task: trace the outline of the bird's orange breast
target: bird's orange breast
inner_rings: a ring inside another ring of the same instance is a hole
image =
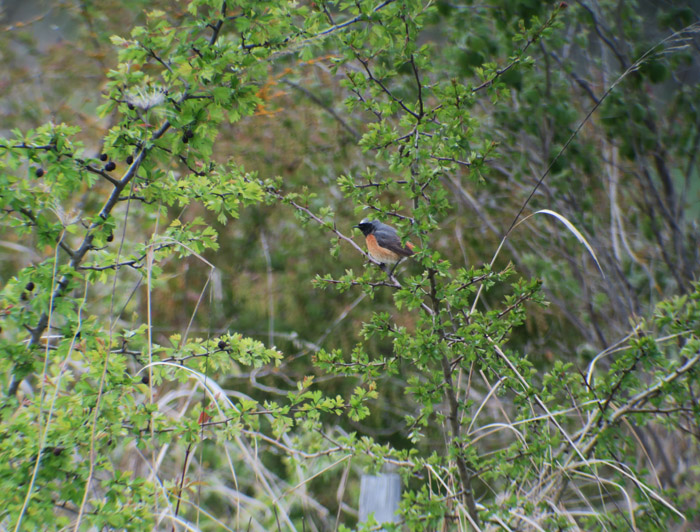
[[[396,263],[400,259],[399,255],[392,251],[379,245],[375,236],[371,234],[366,236],[366,242],[369,253],[371,257],[379,262],[392,264]]]

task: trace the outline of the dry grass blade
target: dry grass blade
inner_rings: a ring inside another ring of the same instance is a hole
[[[162,361],[155,361],[140,369],[137,374],[156,366],[169,366],[181,370],[183,370],[191,374],[197,379],[207,392],[219,410],[220,415],[224,413],[220,410],[219,401],[223,401],[226,405],[228,407],[238,411],[238,409],[228,398],[224,391],[214,380],[195,370],[186,366],[170,362]]]
[[[571,233],[575,236],[578,241],[584,245],[594,261],[603,278],[605,278],[605,274],[597,257],[592,247],[580,231],[566,218],[557,212],[547,209],[541,209],[527,216],[518,222],[515,226],[516,227],[530,218],[538,214],[546,214],[555,218],[562,222]]]

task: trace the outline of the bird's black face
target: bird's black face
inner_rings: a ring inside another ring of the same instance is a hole
[[[360,229],[365,236],[369,235],[370,234],[374,231],[375,227],[373,222],[368,220],[363,220],[358,224],[359,225],[353,226]]]

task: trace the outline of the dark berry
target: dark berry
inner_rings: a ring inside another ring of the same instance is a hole
[[[194,137],[194,132],[190,129],[186,129],[184,135],[189,139],[190,139]]]
[[[35,172],[36,177],[40,178],[43,177],[43,176],[45,172],[43,168],[40,167],[36,169]]]
[[[52,450],[53,455],[56,456],[60,456],[62,453],[64,449],[61,447],[54,447]]]
[[[116,168],[116,164],[112,161],[109,161],[104,167],[104,169],[108,172],[112,171]]]
[[[146,373],[141,380],[141,382],[144,384],[148,384],[149,382],[149,377]]]
[[[106,241],[108,242],[112,242],[114,240],[114,236],[113,233],[111,233],[106,237]]]
[[[227,347],[227,343],[224,341],[222,340],[218,342],[218,348],[221,350],[225,349]]]
[[[183,143],[186,144],[189,142],[189,138],[185,135],[183,135],[182,140]]]
[[[26,290],[30,292],[35,288],[35,284],[31,281],[29,281],[25,287]]]
[[[104,153],[102,153],[101,155],[100,153],[99,159],[104,162],[108,160],[108,155]]]
[[[126,159],[126,163],[130,165],[131,164],[133,163],[133,157],[132,155],[128,155]]]

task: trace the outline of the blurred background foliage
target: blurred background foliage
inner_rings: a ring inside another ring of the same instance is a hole
[[[500,270],[511,262],[522,277],[540,279],[549,306],[528,308],[526,322],[513,333],[508,347],[526,354],[537,368],[550,368],[556,360],[570,362],[583,369],[593,356],[623,338],[633,323],[667,298],[688,293],[699,272],[700,188],[697,153],[700,142],[700,70],[697,34],[673,34],[698,22],[700,2],[582,0],[563,5],[535,0],[439,1],[431,3],[418,44],[427,46],[433,71],[425,83],[449,80],[455,85],[479,85],[483,63],[494,62],[505,70],[489,96],[465,100],[476,135],[458,146],[465,159],[438,176],[450,203],[429,243],[455,266],[477,267],[489,262],[517,212],[535,189],[526,212],[549,208],[570,220],[592,245],[605,276],[573,235],[554,219],[536,216],[514,230],[493,268]],[[219,249],[202,254],[216,268],[212,271],[202,260],[170,258],[151,293],[155,342],[167,344],[169,335],[189,329],[194,337],[236,332],[278,348],[286,357],[281,366],[231,374],[221,385],[261,400],[286,396],[305,376],[314,375],[320,390],[342,394],[358,383],[321,371],[311,363],[319,349],[353,351],[372,312],[390,312],[397,323],[413,330],[413,316],[395,310],[391,292],[325,291],[312,281],[318,275],[342,276],[346,269],[363,270],[363,259],[347,244],[334,245],[331,233],[300,219],[289,205],[272,199],[240,210],[240,217],[223,225],[198,204],[169,208],[168,217],[191,221],[201,216],[219,231]],[[287,51],[269,62],[267,79],[256,88],[261,101],[254,115],[232,124],[224,123],[214,146],[213,160],[232,160],[264,179],[277,178],[282,191],[309,194],[307,206],[315,212],[330,206],[337,226],[343,233],[374,211],[349,200],[340,176],[352,176],[356,184],[378,183],[394,171],[389,157],[362,139],[376,117],[348,101],[347,72],[362,67],[350,61],[335,71],[334,60],[345,52],[319,42],[308,56]],[[145,10],[163,9],[174,26],[187,16],[185,2],[135,1],[29,1],[0,3],[0,134],[36,128],[47,121],[80,125],[79,138],[97,155],[115,116],[96,118],[109,70],[118,64],[109,36],[127,36],[132,27],[145,23]],[[403,386],[392,376],[378,382],[379,396],[366,420],[343,420],[342,430],[357,431],[402,449],[409,446],[402,419],[414,410],[404,399]],[[660,431],[651,433],[668,482],[680,490],[689,478],[672,462],[698,463],[697,430],[686,438]],[[0,283],[5,284],[21,269],[54,252],[4,228],[0,236]],[[116,308],[128,303],[123,319],[128,325],[129,311],[146,315],[146,289],[138,273],[124,271]],[[158,220],[134,205],[127,228],[117,226],[114,233],[138,241]],[[78,190],[64,211],[95,212],[101,197],[89,188]],[[416,100],[413,70],[406,68],[392,78],[392,92],[408,100]],[[541,38],[529,44],[518,38],[526,27],[540,27],[557,7],[562,10]],[[307,486],[323,507],[334,508],[336,495],[323,489],[338,478]],[[365,203],[379,199],[384,206],[406,200],[390,191],[369,185]],[[364,348],[374,354],[391,353],[391,340],[372,337]],[[503,298],[498,289],[483,296],[482,303],[487,310]],[[97,298],[90,303],[93,314],[107,316],[111,309]],[[94,289],[107,299],[113,287],[110,279]],[[284,461],[266,465],[283,475]],[[400,275],[415,273],[416,266],[408,262]],[[210,467],[219,467],[221,458],[212,451]],[[303,1],[313,12],[325,3]],[[125,215],[125,204],[114,211],[116,220]],[[183,166],[172,160],[171,169],[182,173]]]

